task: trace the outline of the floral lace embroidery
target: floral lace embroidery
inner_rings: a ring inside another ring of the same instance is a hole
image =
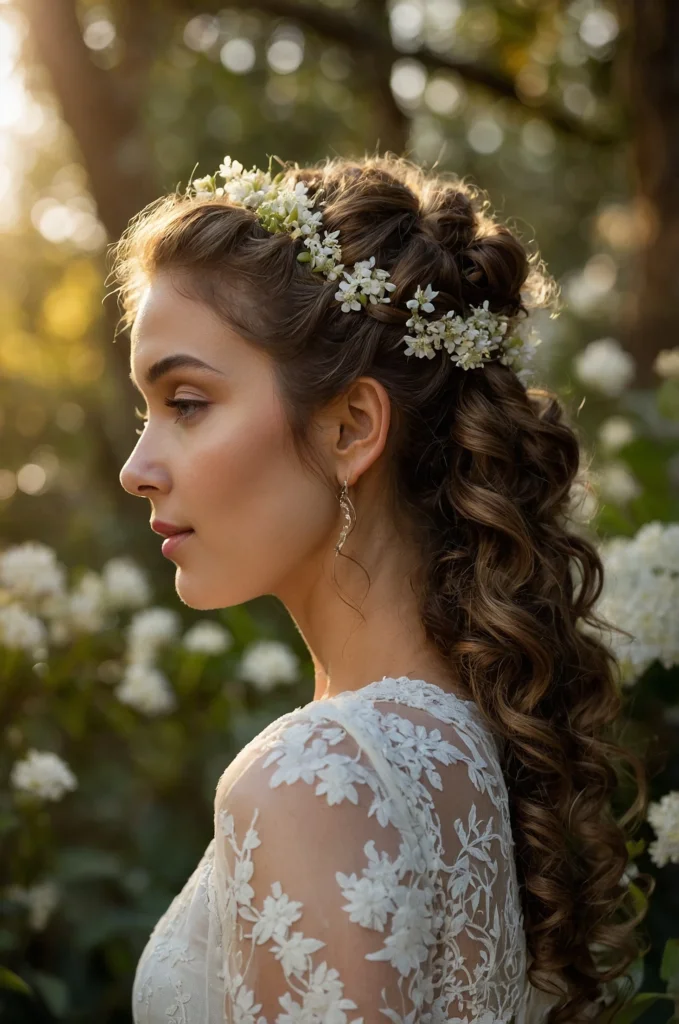
[[[189,1024],[363,1024],[378,1019],[403,1024],[523,1021],[526,957],[506,791],[495,744],[476,706],[421,680],[383,678],[367,686],[298,708],[270,724],[238,757],[246,765],[215,798],[215,835],[193,875],[154,930],[135,977],[134,1024],[173,1020]],[[305,846],[286,825],[296,817],[323,856],[304,865]],[[177,961],[167,970],[170,949]]]

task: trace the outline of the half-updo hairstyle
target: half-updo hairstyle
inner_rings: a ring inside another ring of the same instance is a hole
[[[560,980],[561,1001],[550,1011],[549,1024],[586,1020],[602,995],[602,983],[624,981],[627,967],[643,953],[637,928],[643,917],[623,877],[628,866],[627,833],[645,818],[648,797],[644,763],[618,741],[622,699],[612,652],[585,624],[599,624],[593,608],[603,586],[603,564],[593,544],[569,525],[573,486],[581,470],[579,441],[557,397],[547,390],[525,387],[511,368],[494,360],[473,371],[456,368],[444,350],[430,360],[404,356],[402,340],[411,311],[405,305],[420,284],[433,283],[436,311],[466,312],[488,300],[491,311],[510,315],[549,303],[556,292],[537,256],[531,256],[509,228],[496,222],[479,192],[451,176],[430,174],[406,159],[389,154],[355,159],[332,158],[310,167],[284,166],[291,183],[305,181],[310,197],[322,190],[323,230],[339,232],[345,267],[374,255],[395,286],[390,302],[344,313],[334,295],[338,287],[297,260],[302,240],[265,230],[253,212],[222,198],[176,193],[161,197],[131,221],[114,252],[125,327],[132,326],[143,290],[156,273],[168,269],[184,294],[207,304],[230,327],[271,356],[293,441],[300,456],[314,463],[309,427],[315,413],[363,374],[379,380],[391,397],[392,419],[385,455],[391,510],[418,544],[422,569],[419,608],[426,635],[481,710],[502,745],[532,985],[554,994],[554,975]],[[631,766],[636,797],[626,813],[616,819],[612,805],[624,762]],[[653,887],[652,877],[637,873],[634,885]],[[621,1004],[628,996],[622,985],[614,985]]]

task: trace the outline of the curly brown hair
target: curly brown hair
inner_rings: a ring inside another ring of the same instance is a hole
[[[622,700],[616,660],[593,628],[604,624],[592,610],[603,586],[604,567],[595,547],[571,521],[573,484],[582,477],[580,443],[555,393],[522,385],[513,370],[494,359],[481,369],[461,370],[449,358],[406,359],[400,347],[410,312],[404,304],[427,281],[437,290],[436,309],[464,313],[488,299],[492,311],[513,315],[553,303],[556,290],[537,255],[529,253],[510,228],[496,222],[482,193],[451,175],[429,173],[402,157],[389,154],[353,160],[336,158],[306,168],[282,163],[290,182],[305,181],[311,197],[321,191],[324,230],[338,231],[345,265],[374,256],[396,286],[389,304],[369,305],[359,312],[342,313],[333,284],[298,261],[302,240],[264,230],[253,211],[231,204],[228,198],[177,193],[161,197],[133,219],[113,251],[125,326],[132,326],[143,290],[156,272],[170,269],[189,297],[205,302],[231,327],[271,356],[298,455],[314,462],[309,427],[313,414],[364,374],[381,381],[392,402],[392,424],[385,454],[393,516],[407,525],[421,552],[422,584],[417,599],[427,637],[477,704],[502,744],[532,985],[562,998],[549,1012],[549,1024],[586,1020],[604,999],[615,1008],[629,998],[624,985],[627,967],[648,949],[640,949],[638,889],[654,890],[653,877],[638,873],[632,890],[622,879],[628,864],[627,838],[646,817],[648,790],[644,762],[620,743]],[[624,761],[631,766],[636,799],[618,820],[612,810]]]

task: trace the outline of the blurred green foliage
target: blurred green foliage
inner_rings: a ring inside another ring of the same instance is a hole
[[[125,552],[149,573],[158,605],[175,606],[173,574],[149,535],[146,510],[122,491],[117,476],[136,439],[127,337],[115,334],[118,309],[107,287],[107,248],[142,205],[197,173],[209,173],[228,152],[248,166],[272,154],[304,164],[334,153],[357,156],[387,148],[469,178],[489,191],[494,208],[531,244],[536,240],[564,295],[562,316],[543,323],[539,373],[558,391],[582,433],[584,455],[599,475],[601,505],[594,524],[601,536],[632,536],[648,520],[679,521],[679,420],[676,379],[606,394],[576,373],[574,358],[597,338],[624,336],[630,318],[639,316],[638,259],[649,220],[634,169],[641,127],[632,125],[622,69],[629,50],[620,5],[592,0],[431,0],[290,2],[148,5],[125,0],[50,4],[0,2],[0,74],[4,98],[0,137],[0,549],[39,538],[77,575]],[[189,875],[210,837],[213,785],[235,752],[273,718],[311,699],[312,666],[279,603],[265,598],[218,614],[235,639],[231,651],[213,658],[168,647],[159,660],[179,699],[179,711],[152,720],[117,701],[100,668],[122,657],[124,619],[50,657],[46,671],[0,647],[3,779],[28,744],[64,752],[81,785],[54,807],[18,805],[9,790],[0,797],[1,880],[28,887],[47,872],[63,887],[63,897],[43,929],[30,929],[20,904],[0,904],[0,1008],[8,1021],[128,1021],[131,975],[150,929]],[[658,737],[654,798],[679,787],[676,708],[678,672],[654,664],[635,688],[629,735]],[[646,960],[641,1007],[653,1021],[666,1021],[668,1008],[651,995],[676,984],[677,867],[662,867],[648,919],[653,948]],[[234,677],[244,648],[262,637],[278,638],[297,651],[304,664],[295,683],[264,694]],[[634,437],[613,452],[602,440],[601,427],[615,414],[634,424]],[[655,351],[676,344],[676,336],[634,350],[640,382],[646,381]]]

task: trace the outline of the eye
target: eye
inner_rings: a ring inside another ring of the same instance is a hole
[[[193,417],[198,409],[207,405],[210,403],[200,401],[181,399],[165,399],[165,405],[174,408],[178,410],[178,414],[174,421],[186,420]]]
[[[182,399],[172,399],[166,398],[164,404],[178,410],[178,414],[174,422],[187,420],[193,417],[199,408],[207,406],[209,403],[201,401]],[[135,408],[135,416],[140,419],[146,424],[148,421],[148,415],[144,414],[139,410]],[[141,435],[144,429],[135,431],[136,435]]]

